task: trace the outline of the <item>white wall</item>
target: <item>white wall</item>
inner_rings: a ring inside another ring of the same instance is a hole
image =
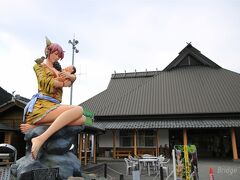
[[[159,138],[159,143],[158,141],[159,145],[165,146],[163,145],[167,144],[169,147],[169,130],[167,129],[160,129],[158,130]]]
[[[105,134],[104,135],[100,135],[99,138],[99,147],[113,147],[113,134],[112,130],[107,130]],[[119,147],[119,131],[116,130],[116,136],[115,143],[116,147]]]
[[[112,130],[107,130],[105,134],[104,135],[100,135],[99,138],[99,147],[113,147],[113,135]],[[159,143],[158,141],[159,145],[165,146],[163,145],[167,144],[169,147],[169,130],[167,129],[159,129],[158,131],[159,139]],[[115,144],[116,142],[116,147],[119,147],[120,142],[119,141],[119,132],[120,131],[116,130],[116,137]]]
[[[120,137],[119,133],[120,135],[119,130],[116,130],[116,136],[115,143],[116,147],[119,147],[120,145],[120,138],[118,137]]]

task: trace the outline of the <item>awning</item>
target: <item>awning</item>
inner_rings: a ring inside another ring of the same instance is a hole
[[[111,129],[167,129],[194,128],[223,128],[240,127],[240,119],[203,119],[187,120],[181,119],[183,120],[161,120],[143,121],[145,120],[137,121],[101,121],[95,122],[95,126],[100,128]]]

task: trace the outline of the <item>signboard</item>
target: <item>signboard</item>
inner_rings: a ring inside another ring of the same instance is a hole
[[[179,180],[199,180],[198,171],[198,167],[197,150],[195,145],[176,145],[174,146],[175,156],[175,167],[176,179]]]

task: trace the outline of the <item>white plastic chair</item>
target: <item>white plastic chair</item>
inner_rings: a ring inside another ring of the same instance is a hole
[[[170,160],[169,158],[166,162],[165,159],[165,157],[161,155],[158,157],[157,166],[156,164],[157,169],[156,167],[157,175],[155,176],[158,176],[159,175],[160,177],[160,167],[164,168],[163,169],[163,174],[167,175],[166,176],[166,178],[169,174],[169,167],[167,165]]]
[[[126,175],[129,175],[130,171],[136,167],[137,163],[132,161],[127,158],[124,158],[124,160],[126,164]]]

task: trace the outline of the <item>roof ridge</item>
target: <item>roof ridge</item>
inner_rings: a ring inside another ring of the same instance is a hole
[[[180,64],[185,60],[186,62],[186,56],[188,59],[188,66],[193,66],[191,62],[192,61],[196,63],[197,61],[199,66],[199,64],[200,64],[214,68],[221,68],[220,66],[208,58],[204,55],[197,49],[190,44],[188,44],[184,49],[180,51],[178,56],[162,71],[166,71],[171,70],[177,67],[184,66]],[[185,64],[184,64],[185,66],[187,65]],[[191,57],[192,55],[192,59]]]
[[[163,71],[154,70],[156,71],[149,71],[145,70],[147,71],[143,71],[137,72],[138,71],[133,72],[117,73],[115,73],[111,75],[111,79],[115,79],[130,78],[136,78],[147,77],[151,77]]]

